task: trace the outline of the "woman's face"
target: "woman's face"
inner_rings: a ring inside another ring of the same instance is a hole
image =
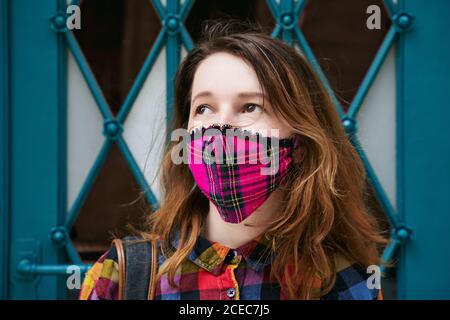
[[[287,124],[276,117],[270,104],[268,97],[263,98],[263,92],[254,69],[242,59],[225,52],[219,52],[209,56],[200,63],[195,73],[192,88],[190,113],[189,117],[188,130],[203,126],[207,127],[212,124],[228,124],[256,132],[273,135],[270,129],[278,129],[280,138],[288,137],[292,133]]]

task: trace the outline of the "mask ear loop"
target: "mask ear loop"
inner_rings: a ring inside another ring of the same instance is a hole
[[[188,196],[190,196],[198,186],[196,182],[194,180],[194,184],[190,191],[189,190]]]

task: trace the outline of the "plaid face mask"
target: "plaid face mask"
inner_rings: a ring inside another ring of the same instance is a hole
[[[239,223],[246,219],[264,203],[273,191],[283,183],[293,164],[293,152],[299,143],[299,136],[281,139],[274,136],[266,136],[259,133],[255,133],[226,125],[222,126],[212,125],[212,126],[199,128],[192,132],[188,148],[189,152],[189,166],[196,184],[204,195],[215,205],[223,220],[230,223]]]

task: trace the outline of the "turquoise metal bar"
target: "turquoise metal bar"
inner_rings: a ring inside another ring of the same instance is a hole
[[[396,144],[396,194],[397,210],[400,221],[405,221],[405,195],[404,184],[405,170],[404,166],[405,162],[405,157],[404,142],[406,137],[404,131],[405,125],[403,117],[405,110],[405,106],[403,92],[404,72],[405,38],[400,34],[397,40],[396,49],[396,55],[395,59],[396,65]],[[405,299],[406,274],[406,246],[402,246],[397,250],[398,256],[398,261],[396,267],[396,271],[397,277],[396,281],[397,289],[397,299]],[[397,10],[400,10],[404,8],[404,1],[400,0],[398,3]]]
[[[402,226],[398,226],[391,230],[391,241],[385,249],[382,256],[382,262],[384,270],[386,270],[393,266],[391,263],[398,249],[403,247],[402,245],[407,243],[412,237],[412,230],[406,227]]]
[[[71,265],[65,265],[61,264],[55,265],[40,265],[31,263],[29,260],[22,260],[17,267],[17,271],[21,274],[26,275],[68,275],[69,268],[76,267],[80,269],[80,273],[86,273],[92,266],[91,264]]]
[[[80,0],[73,0],[69,3],[72,5],[80,5]]]
[[[166,38],[167,42],[166,49],[166,90],[167,94],[166,123],[166,128],[169,128],[172,122],[173,108],[174,82],[174,78],[180,62],[181,54],[180,38],[179,36],[180,28],[183,22],[178,20],[179,14],[179,0],[167,0],[166,11],[167,15],[164,20],[167,21],[166,27],[168,28],[168,34]],[[165,136],[169,137],[171,133],[167,132]]]
[[[288,30],[282,29],[282,40],[291,46],[293,45],[293,42],[292,31]]]
[[[274,18],[278,21],[278,19],[280,16],[281,15],[280,12],[278,5],[275,0],[266,0],[267,5],[270,10],[271,11]]]
[[[402,140],[398,147],[400,172],[399,181],[400,210],[403,221],[413,232],[415,236],[400,250],[400,263],[397,268],[400,275],[398,285],[400,299],[450,299],[450,203],[449,199],[450,163],[450,116],[449,99],[450,65],[449,55],[450,49],[450,38],[446,35],[450,27],[450,2],[446,0],[425,1],[417,0],[399,0],[399,12],[405,12],[414,18],[414,25],[406,32],[400,33],[400,41],[397,47],[398,51],[397,78],[398,76],[397,101],[399,110],[397,120]]]
[[[394,238],[390,240],[390,242],[385,248],[382,255],[381,260],[381,267],[382,274],[385,274],[386,272],[389,268],[389,266],[383,265],[387,263],[387,264],[391,263],[391,262],[399,249],[401,245],[401,242]]]
[[[10,195],[9,186],[11,185],[10,168],[11,161],[10,156],[10,100],[10,78],[9,31],[9,1],[2,1],[0,4],[0,65],[0,300],[8,299],[9,265],[10,221]]]
[[[66,229],[69,230],[72,228],[78,214],[85,201],[92,186],[97,176],[100,171],[105,160],[108,154],[113,142],[107,138],[103,144],[102,148],[97,156],[96,160],[91,169],[77,197],[68,214],[65,225]]]
[[[71,31],[65,32],[67,43],[79,67],[81,72],[89,87],[98,106],[100,111],[104,118],[114,118],[110,110],[107,102],[99,86],[97,81],[94,76],[82,51],[78,44],[77,40]]]
[[[148,202],[154,209],[158,207],[158,201],[154,195],[145,178],[141,170],[137,164],[123,137],[119,137],[117,140],[117,143],[129,166],[136,180],[143,190]]]
[[[282,30],[282,29],[281,25],[277,22],[277,23],[274,28],[271,34],[271,37],[276,38],[278,38],[280,33]]]
[[[356,136],[352,136],[351,141],[359,155],[365,167],[366,173],[369,180],[375,192],[376,197],[393,227],[399,226],[399,219],[386,194],[384,191],[384,189],[378,179],[376,174],[371,165],[370,162],[366,156],[364,151],[359,142]]]
[[[163,28],[160,32],[149,54],[141,68],[132,87],[131,88],[117,116],[118,123],[124,123],[136,99],[139,94],[141,89],[160,53],[165,41],[166,35],[166,30]]]
[[[347,113],[347,117],[354,118],[358,112],[360,108],[377,75],[388,53],[396,39],[398,34],[397,29],[393,26],[391,26],[383,42],[363,80],[351,104]]]
[[[292,46],[293,44],[293,36],[292,29],[287,27],[289,24],[289,26],[294,23],[295,24],[297,23],[295,17],[294,19],[293,6],[294,8],[293,0],[286,0],[280,2],[279,6],[281,14],[281,15],[277,17],[277,21],[278,19],[282,25],[282,40]]]
[[[298,0],[295,2],[294,15],[297,17],[299,17],[304,8],[306,4],[306,0]]]
[[[194,3],[194,0],[185,0],[180,10],[180,19],[184,22],[190,11]]]
[[[17,265],[27,254],[32,254],[44,264],[59,264],[59,250],[52,245],[48,238],[49,230],[60,223],[60,216],[65,208],[61,208],[61,192],[66,186],[61,185],[60,154],[66,152],[58,136],[61,129],[60,121],[65,108],[61,86],[66,83],[63,70],[65,61],[60,53],[65,47],[60,40],[60,34],[51,31],[50,18],[60,9],[57,1],[46,1],[14,0],[8,1],[9,32],[10,42],[8,48],[11,59],[8,67],[11,72],[9,92],[10,98],[10,131],[11,141],[10,157],[12,165],[10,169],[11,184],[8,186],[10,203],[9,264],[8,299],[58,299],[58,279],[50,277],[22,281],[16,270]]]
[[[185,47],[188,52],[192,50],[194,46],[193,42],[189,34],[184,25],[181,28],[181,38],[183,43]]]
[[[163,5],[162,5],[160,0],[151,0],[151,4],[152,3],[154,8],[161,19],[161,20],[165,17],[166,13],[166,11]]]
[[[81,258],[73,243],[72,243],[69,238],[65,245],[65,250],[71,262],[75,264],[81,264],[83,263]]]
[[[64,224],[67,212],[67,194],[68,184],[67,177],[68,173],[67,162],[68,120],[68,115],[67,110],[68,106],[67,99],[67,82],[68,76],[67,72],[68,60],[68,52],[66,40],[63,33],[57,32],[58,53],[60,64],[59,69],[58,67],[59,78],[64,80],[59,82],[58,92],[57,96],[59,101],[60,109],[58,115],[58,123],[59,123],[57,136],[58,138],[59,150],[57,163],[59,191],[57,207],[59,208],[57,217],[58,225]],[[60,278],[57,279],[58,283],[58,289],[57,296],[61,297],[65,296],[64,279]],[[67,11],[67,5],[66,0],[57,0],[58,11]],[[60,249],[57,253],[59,262],[65,262],[66,257]]]
[[[384,0],[384,4],[387,11],[390,17],[394,16],[396,14],[397,10],[397,6],[394,2],[393,0]]]
[[[343,117],[345,113],[341,104],[337,98],[335,94],[321,68],[313,52],[303,34],[297,26],[294,30],[298,41],[301,48],[308,59],[317,73],[322,82],[325,86],[332,100],[335,105],[340,116]]]

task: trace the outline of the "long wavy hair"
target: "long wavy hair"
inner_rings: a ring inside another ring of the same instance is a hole
[[[301,142],[293,174],[283,187],[282,213],[270,222],[265,232],[273,251],[278,254],[271,267],[271,277],[283,285],[286,297],[290,299],[310,299],[317,298],[315,287],[319,278],[322,289],[319,295],[326,294],[335,283],[337,268],[335,256],[366,266],[379,263],[379,248],[387,242],[381,235],[377,220],[368,210],[364,200],[366,193],[366,178],[363,164],[346,135],[335,107],[328,93],[304,56],[294,48],[252,27],[226,22],[215,22],[204,27],[203,37],[193,50],[183,59],[175,78],[174,116],[171,130],[178,128],[187,128],[190,110],[191,90],[195,72],[200,63],[213,53],[226,52],[242,59],[252,66],[264,91],[268,97],[275,113],[289,125],[293,132],[301,136]],[[174,164],[171,158],[171,152],[178,142],[174,141],[166,143],[162,164],[160,179],[162,191],[161,208],[148,215],[145,231],[141,234],[148,240],[158,238],[167,261],[159,269],[154,286],[163,274],[167,274],[170,286],[177,287],[174,278],[177,270],[193,249],[204,225],[209,207],[209,202],[195,184],[187,164]],[[180,236],[178,248],[171,249],[171,233],[176,230]]]

